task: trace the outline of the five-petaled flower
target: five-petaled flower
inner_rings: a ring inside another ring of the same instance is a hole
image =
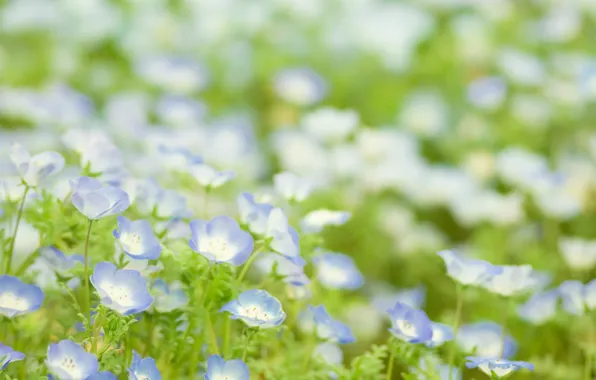
[[[238,359],[230,360],[226,361],[221,357],[217,355],[212,355],[208,358],[207,365],[207,370],[204,377],[205,380],[218,380],[222,379],[235,380],[250,380],[250,373],[248,367],[242,360]]]
[[[78,344],[70,340],[63,340],[49,346],[47,354],[46,364],[50,372],[62,379],[86,379],[97,372],[99,368],[98,360],[94,355],[85,351],[85,349]]]
[[[113,230],[113,235],[120,243],[123,251],[131,258],[136,259],[154,260],[159,258],[162,249],[159,240],[154,234],[150,223],[146,220],[140,220],[132,221],[123,216],[118,216],[118,229]]]
[[[3,274],[0,278],[0,314],[9,318],[33,312],[39,309],[44,299],[44,292],[37,286],[23,283],[19,278]]]
[[[141,358],[136,351],[133,351],[133,359],[130,368],[128,369],[129,375],[129,379],[134,380],[161,380],[161,375],[157,367],[154,359],[149,357],[145,358]]]
[[[97,220],[107,216],[120,214],[128,208],[130,204],[128,194],[122,189],[104,184],[98,180],[88,177],[81,177],[71,183],[72,195],[72,202],[76,209],[89,219],[93,220]]]
[[[397,338],[410,343],[423,343],[432,339],[433,331],[431,322],[424,311],[415,309],[405,304],[397,302],[392,309],[388,310],[392,324],[392,328],[389,329]]]
[[[217,263],[228,263],[235,266],[240,266],[246,261],[252,252],[254,247],[254,242],[252,236],[247,232],[241,229],[237,222],[233,219],[225,216],[217,216],[210,221],[198,220],[191,221],[190,225],[192,237],[189,241],[189,245],[192,250],[199,253],[210,261]]]
[[[281,303],[274,297],[264,290],[249,290],[240,294],[237,299],[230,301],[221,308],[220,312],[226,311],[230,313],[230,318],[235,319],[241,319],[248,327],[271,328],[280,325],[285,319],[286,315],[282,308]]]

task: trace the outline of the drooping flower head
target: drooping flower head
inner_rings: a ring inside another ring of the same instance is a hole
[[[445,262],[447,269],[447,274],[453,279],[463,285],[483,285],[492,277],[499,274],[504,270],[501,267],[495,266],[485,261],[481,260],[469,259],[461,257],[453,251],[449,250],[439,251],[438,254]]]
[[[193,177],[203,186],[209,189],[217,188],[221,186],[231,180],[236,176],[235,172],[231,171],[220,171],[206,164],[198,164],[188,168]]]
[[[301,178],[294,174],[289,172],[284,172],[274,175],[274,186],[276,191],[287,200],[292,201],[301,202],[307,199],[314,190],[314,185],[310,180]]]
[[[97,372],[99,368],[98,359],[92,354],[87,352],[78,344],[70,340],[63,340],[49,346],[47,354],[46,364],[50,372],[62,379],[86,379]]]
[[[397,302],[393,308],[387,311],[390,316],[392,324],[392,328],[388,329],[398,338],[409,343],[422,343],[431,340],[433,333],[432,325],[426,314],[421,310],[414,309],[405,304]]]
[[[230,313],[230,318],[242,320],[246,325],[250,327],[269,328],[279,326],[285,319],[286,315],[282,308],[281,303],[274,297],[264,290],[249,290],[240,294],[237,299],[229,302],[220,309],[220,312],[226,311]]]
[[[252,252],[254,247],[254,242],[252,236],[247,232],[241,229],[237,222],[233,219],[226,216],[218,216],[209,221],[197,220],[190,221],[190,225],[192,237],[189,241],[189,245],[192,250],[199,253],[210,261],[217,263],[228,263],[235,266],[240,266],[246,261]]]
[[[521,361],[511,361],[506,359],[496,358],[485,358],[473,356],[469,356],[465,358],[467,359],[466,366],[468,368],[478,368],[490,377],[494,374],[499,378],[505,377],[514,372],[525,368],[533,372],[534,366],[533,364]]]
[[[161,380],[161,375],[157,367],[154,359],[149,357],[145,358],[141,358],[136,351],[133,351],[133,359],[130,368],[128,369],[129,375],[130,380]]]
[[[508,358],[513,356],[517,350],[517,345],[514,339],[509,335],[505,335],[504,342],[501,337],[503,327],[493,322],[479,322],[477,323],[463,325],[459,330],[456,337],[456,342],[462,351],[472,353],[479,357],[486,357],[488,358],[501,356],[502,351],[502,358]]]
[[[145,280],[138,271],[124,269],[118,270],[114,264],[107,262],[100,262],[94,267],[94,272],[90,277],[92,283],[99,295],[103,305],[124,315],[136,314],[147,310],[151,305],[153,301],[153,297],[149,294]]]
[[[217,355],[211,355],[208,359],[207,366],[207,370],[204,377],[205,380],[218,380],[222,379],[233,380],[250,380],[250,373],[247,365],[242,360],[238,359],[230,360],[226,361],[221,357]]]
[[[37,186],[46,178],[62,170],[65,163],[64,158],[59,153],[50,151],[31,156],[27,150],[21,145],[17,143],[13,143],[10,148],[9,155],[12,162],[17,168],[21,179],[29,186]]]
[[[306,233],[320,233],[327,225],[337,226],[345,224],[351,218],[351,213],[346,211],[334,211],[326,209],[321,209],[310,212],[302,219],[301,224],[302,231]]]
[[[134,259],[139,259],[154,260],[159,258],[162,249],[159,241],[154,234],[150,223],[146,220],[140,220],[132,221],[123,216],[118,216],[117,220],[118,224],[118,228],[113,231],[113,235],[120,243],[123,251],[130,257]]]
[[[72,195],[72,203],[78,211],[91,220],[97,220],[107,216],[120,214],[128,208],[130,204],[128,194],[122,189],[111,186],[106,186],[99,181],[89,177],[81,177],[71,183]]]
[[[33,312],[39,309],[44,299],[44,293],[37,285],[24,284],[19,278],[3,274],[0,278],[0,314],[9,318]]]
[[[267,229],[267,224],[271,210],[274,209],[272,205],[265,203],[260,203],[255,200],[254,196],[248,193],[243,193],[238,196],[237,201],[240,216],[242,223],[246,224],[251,232],[258,234],[264,234]]]
[[[334,343],[345,344],[354,342],[355,338],[350,328],[343,323],[330,317],[324,306],[309,306],[310,310],[313,314],[313,318],[317,335],[320,339]]]
[[[453,340],[453,332],[452,328],[448,325],[443,324],[434,322],[431,322],[432,336],[430,340],[424,343],[429,347],[432,348],[440,346],[445,342]]]
[[[12,362],[23,360],[25,356],[22,352],[14,351],[11,347],[4,345],[0,342],[0,371],[6,369],[7,366]]]
[[[364,282],[364,278],[356,266],[352,258],[346,255],[339,253],[333,253],[329,252],[318,255],[313,258],[313,262],[316,268],[316,273],[318,281],[325,287],[331,289],[347,289],[351,290],[360,288]]]
[[[289,225],[287,217],[283,211],[279,208],[274,208],[269,214],[265,235],[269,242],[271,249],[292,261],[299,266],[304,266],[306,263],[300,255],[299,237],[295,229]]]
[[[184,308],[188,303],[189,299],[182,288],[182,286],[178,281],[168,285],[165,281],[158,279],[152,284],[152,290],[155,296],[154,306],[156,311],[163,313]]]

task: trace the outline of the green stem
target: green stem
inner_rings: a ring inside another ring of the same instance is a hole
[[[223,344],[222,353],[224,357],[224,359],[228,357],[229,355],[230,342],[231,328],[231,319],[227,317],[224,321],[223,336]]]
[[[90,302],[91,304],[90,297],[91,299],[89,281],[88,254],[88,250],[91,231],[93,223],[93,221],[91,218],[89,221],[87,233],[85,242],[84,257],[84,276],[85,292],[84,296],[85,300],[84,304],[85,306],[84,312],[86,317],[90,317]]]
[[[453,334],[454,340],[450,351],[449,362],[449,380],[452,380],[453,376],[453,371],[451,370],[454,364],[457,348],[456,340],[458,331],[460,326],[462,310],[463,306],[463,290],[461,285],[457,284],[456,289],[457,296],[456,304],[456,308],[454,321],[453,328]]]
[[[206,327],[209,338],[211,348],[213,353],[220,355],[219,349],[217,341],[217,337],[215,333],[213,323],[211,319],[211,316],[209,312],[206,313],[205,327]]]
[[[586,355],[584,373],[584,380],[590,380],[593,378],[591,377],[592,371],[592,365],[593,367],[592,360],[593,356],[589,348],[587,351],[586,349]]]
[[[501,325],[502,323],[501,329],[500,342],[501,346],[500,351],[500,355],[501,359],[503,356],[505,345],[506,333],[507,323],[509,311],[509,303],[507,299],[503,299],[505,304],[503,309],[502,318]]]
[[[248,349],[250,342],[252,339],[255,333],[250,328],[247,333],[247,339],[243,352],[242,357],[242,361],[245,362]]]
[[[21,221],[27,194],[29,190],[29,186],[25,184],[25,189],[19,206],[16,223],[14,229],[13,235],[11,241],[8,251],[6,252],[4,260],[6,261],[5,268],[5,273],[10,274],[13,253],[19,226]]]
[[[261,251],[266,245],[267,244],[263,244],[263,245],[256,249],[250,256],[244,265],[237,279],[237,283],[239,287],[246,274],[256,259],[258,255]]]
[[[391,380],[392,378],[393,369],[394,363],[394,354],[395,350],[392,349],[391,352],[388,363],[388,367],[386,376],[386,380]]]

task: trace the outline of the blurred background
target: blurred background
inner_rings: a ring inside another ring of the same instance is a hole
[[[235,212],[235,194],[248,188],[264,200],[268,199],[272,174],[286,170],[313,181],[318,190],[313,198],[295,207],[303,211],[324,208],[353,212],[347,226],[325,229],[326,247],[352,256],[367,279],[363,293],[336,307],[350,321],[364,349],[367,343],[386,340],[384,308],[399,298],[423,305],[433,320],[451,323],[455,289],[435,251],[452,247],[499,264],[531,264],[555,286],[565,279],[590,280],[596,263],[595,194],[596,176],[596,0],[422,0],[400,1],[364,0],[0,0],[0,152],[1,200],[14,195],[16,173],[5,155],[11,142],[19,141],[33,153],[48,149],[66,151],[68,163],[103,172],[106,180],[125,184],[129,177],[156,177],[165,188],[177,188],[181,179],[174,174],[186,161],[175,150],[184,148],[220,169],[236,170],[239,179],[216,194],[212,212]],[[577,347],[582,338],[570,325],[570,317],[562,313],[543,320],[522,317],[509,327],[519,346],[517,357],[536,364],[536,373],[524,376],[535,379],[578,379],[583,360]],[[480,291],[469,293],[463,320],[468,323],[500,319],[500,301]],[[114,143],[91,151],[83,143],[99,136]],[[187,202],[198,207],[202,201],[196,190],[186,189]],[[65,175],[79,175],[75,167]]]

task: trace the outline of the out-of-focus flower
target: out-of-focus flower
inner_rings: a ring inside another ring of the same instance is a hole
[[[334,343],[343,344],[351,343],[355,341],[355,339],[350,328],[343,323],[330,317],[324,306],[310,306],[309,308],[312,313],[315,325],[315,328],[317,335],[320,339]]]
[[[340,253],[332,253],[330,252],[317,255],[313,258],[313,262],[316,268],[316,273],[317,279],[322,286],[331,289],[349,289],[351,290],[360,288],[364,282],[364,278],[351,257],[345,255]]]
[[[398,302],[392,308],[387,311],[389,313],[392,324],[392,328],[390,330],[397,338],[410,343],[422,343],[431,340],[433,333],[432,325],[426,314],[421,310],[414,309],[404,304]]]
[[[136,69],[137,73],[148,83],[169,92],[181,94],[189,94],[197,92],[205,88],[209,81],[209,77],[206,68],[197,62],[180,57],[157,56],[147,57],[137,62]]]
[[[22,353],[14,350],[10,347],[0,343],[0,370],[3,370],[12,362],[23,360],[26,356]]]
[[[501,272],[491,277],[484,285],[490,292],[503,296],[513,296],[531,292],[532,290],[536,290],[537,285],[534,275],[533,269],[531,265],[512,266],[500,266]]]
[[[307,133],[315,137],[320,141],[326,143],[336,143],[344,140],[358,127],[359,121],[359,117],[358,113],[352,110],[338,110],[333,108],[325,107],[314,111],[305,115],[301,121],[301,125]]]
[[[502,357],[507,358],[512,357],[517,350],[517,345],[514,339],[510,335],[505,335],[503,342],[502,337],[502,326],[492,322],[480,322],[476,323],[463,325],[459,330],[455,338],[458,345],[464,352],[474,353],[477,357],[484,357],[488,358],[500,356],[502,351]]]
[[[227,182],[231,180],[236,176],[235,172],[231,171],[220,171],[206,164],[198,164],[193,166],[188,170],[192,175],[200,184],[208,189],[218,188]]]
[[[182,288],[181,283],[177,282],[169,284],[162,280],[159,279],[154,281],[151,288],[154,294],[154,307],[157,312],[164,313],[171,312],[171,311],[184,308],[188,303],[189,299]]]
[[[304,272],[304,268],[286,257],[273,253],[260,253],[258,258],[254,264],[260,271],[266,275],[270,275],[275,269],[275,273],[283,278],[283,281],[289,284],[297,286],[302,286],[310,283],[310,281]]]
[[[506,359],[494,358],[488,358],[469,356],[465,358],[467,359],[466,366],[469,368],[478,368],[489,376],[495,375],[499,378],[504,377],[514,372],[524,368],[531,371],[534,369],[534,365],[523,361],[510,361]]]
[[[86,379],[90,376],[94,375],[98,370],[99,366],[97,358],[93,354],[89,353],[82,347],[78,344],[70,340],[64,340],[50,345],[47,352],[46,364],[50,372],[56,375],[61,379]]]
[[[408,97],[403,107],[399,116],[399,122],[406,128],[418,135],[425,137],[433,137],[445,131],[448,125],[449,110],[443,98],[437,92],[431,91],[422,91],[415,93]]]
[[[593,268],[596,264],[596,241],[589,240],[571,237],[561,237],[559,240],[559,248],[566,263],[572,270],[581,271],[587,271]]]
[[[148,309],[153,302],[153,297],[149,294],[146,281],[138,271],[124,269],[118,270],[114,264],[106,262],[101,262],[96,265],[93,273],[90,277],[92,283],[99,295],[103,305],[123,315],[127,315],[139,313]]]
[[[220,309],[220,313],[226,311],[230,313],[230,318],[235,319],[241,319],[248,327],[269,328],[278,326],[285,320],[286,316],[281,304],[277,299],[264,290],[249,290],[240,294],[237,299],[229,302]]]
[[[157,367],[154,359],[149,357],[145,358],[141,358],[136,351],[133,351],[133,359],[130,367],[128,370],[130,380],[161,380],[161,375]]]
[[[351,213],[346,211],[334,211],[326,209],[321,209],[312,211],[305,216],[301,221],[301,227],[303,232],[310,233],[318,233],[322,231],[325,226],[332,225],[336,226],[345,224],[351,218]]]
[[[426,295],[426,288],[421,285],[416,287],[404,289],[394,289],[385,285],[376,285],[371,288],[372,303],[377,310],[384,313],[399,302],[415,309],[421,309],[424,303]]]
[[[124,252],[130,257],[134,259],[139,259],[154,260],[159,258],[162,249],[159,241],[154,234],[150,223],[146,220],[142,220],[132,221],[123,216],[117,216],[118,228],[113,231],[113,235],[120,243]]]
[[[493,277],[503,272],[503,269],[499,267],[482,260],[469,259],[461,257],[453,251],[449,250],[439,251],[438,254],[445,262],[447,269],[447,274],[453,279],[463,285],[471,285],[480,286],[484,284]]]
[[[469,85],[467,95],[468,101],[477,107],[483,109],[493,110],[499,107],[505,99],[507,88],[506,84],[500,77],[488,77],[484,78],[481,78],[474,81]]]
[[[428,346],[432,348],[437,347],[448,341],[453,340],[453,332],[451,327],[447,325],[435,322],[431,322],[432,336],[430,340],[424,343]]]
[[[249,380],[250,376],[249,368],[242,360],[238,359],[230,360],[226,361],[221,357],[217,355],[212,355],[208,358],[207,365],[207,370],[204,377],[205,380],[217,380],[221,379],[238,380]]]
[[[175,95],[167,95],[160,98],[156,106],[156,112],[158,116],[164,123],[177,127],[182,127],[193,126],[201,122],[206,112],[206,105],[191,98],[185,96]]]
[[[295,229],[289,225],[287,216],[285,214],[280,208],[275,208],[270,211],[267,222],[266,237],[269,241],[269,245],[271,249],[292,261],[299,266],[304,266],[306,263],[304,259],[300,256],[299,236]]]
[[[254,196],[248,193],[243,193],[238,196],[237,201],[239,211],[242,223],[246,224],[251,232],[258,234],[264,234],[267,229],[267,224],[271,210],[273,209],[273,206],[267,203],[260,203],[255,200]]]
[[[72,203],[83,215],[92,220],[97,220],[107,216],[119,214],[126,210],[130,204],[128,194],[124,191],[118,188],[110,186],[105,186],[100,181],[87,177],[80,177],[77,181],[71,182],[72,194]]]
[[[21,315],[33,312],[39,309],[44,299],[44,293],[38,286],[23,283],[19,278],[3,274],[0,278],[0,314],[6,317],[11,318]]]
[[[189,241],[189,245],[192,250],[199,253],[210,261],[217,263],[227,263],[237,266],[242,265],[248,258],[252,252],[254,247],[254,241],[251,235],[247,232],[241,229],[235,220],[225,216],[217,216],[210,221],[198,220],[191,221],[190,225],[192,237]]]
[[[9,153],[11,161],[17,168],[21,178],[28,186],[37,186],[48,177],[62,170],[65,162],[63,157],[59,153],[50,151],[41,153],[31,156],[27,150],[21,145],[17,143],[13,143],[10,149]]]
[[[322,100],[326,95],[328,90],[327,85],[321,76],[311,69],[307,68],[289,68],[278,73],[274,79],[274,88],[278,96],[289,103],[299,106],[310,106]]]
[[[520,318],[536,325],[540,325],[553,318],[557,311],[557,307],[560,295],[558,289],[547,291],[541,291],[534,294],[523,304],[518,307],[517,312]]]
[[[287,200],[300,202],[306,200],[310,195],[314,189],[314,184],[310,180],[296,176],[295,174],[287,172],[279,173],[274,176],[274,185],[277,192]]]

